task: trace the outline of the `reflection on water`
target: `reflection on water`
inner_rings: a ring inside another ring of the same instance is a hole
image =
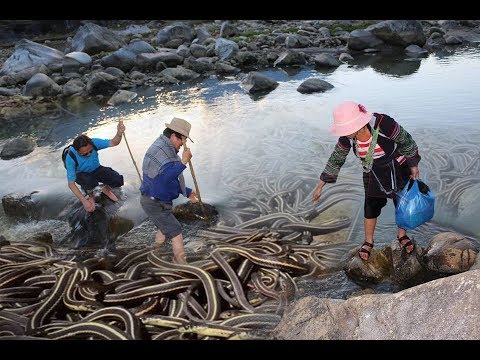
[[[141,164],[146,150],[174,115],[182,117],[192,122],[191,139],[192,160],[203,201],[216,206],[225,223],[235,223],[232,217],[239,219],[239,197],[252,199],[250,206],[267,193],[265,187],[290,195],[288,206],[293,207],[297,198],[304,210],[314,206],[309,203],[308,194],[317,181],[336,140],[328,134],[333,107],[339,102],[350,99],[363,103],[369,111],[384,112],[393,117],[412,134],[418,144],[423,158],[420,164],[421,177],[438,194],[434,223],[480,237],[480,225],[473,214],[478,212],[479,202],[468,202],[478,192],[472,190],[479,179],[479,160],[480,128],[477,117],[480,107],[477,99],[480,88],[480,56],[477,49],[460,49],[450,54],[440,53],[413,61],[403,54],[357,56],[355,61],[328,72],[313,69],[271,69],[263,72],[279,82],[279,87],[255,101],[238,86],[242,75],[234,78],[209,78],[192,86],[182,85],[159,89],[142,89],[132,103],[113,108],[94,103],[73,105],[66,102],[60,105],[77,116],[64,112],[59,119],[46,123],[30,125],[27,132],[42,141],[33,153],[25,157],[8,161],[0,160],[0,196],[13,192],[29,192],[36,190],[45,195],[43,204],[59,209],[75,196],[68,190],[60,152],[81,131],[92,137],[113,137],[118,119],[124,119],[129,144],[137,164]],[[146,218],[138,203],[139,180],[124,141],[119,146],[101,151],[100,156],[102,164],[113,167],[124,175],[126,200],[119,212],[137,225]],[[346,195],[361,194],[361,170],[351,154],[340,175],[339,187],[344,182],[348,184]],[[394,208],[389,204],[379,220],[378,243],[388,243],[394,236]],[[304,95],[295,91],[301,82],[315,76],[333,84],[335,88],[324,93]],[[22,236],[0,209],[0,234]],[[339,209],[347,208],[351,217],[362,203],[356,197],[353,205],[347,205],[341,201],[331,207]],[[416,232],[421,241],[427,241],[431,233],[441,228],[426,225]],[[350,232],[354,241],[361,241],[363,228],[359,220]],[[279,209],[281,198],[272,198],[271,205]],[[22,133],[21,129],[9,129],[11,138]],[[42,127],[41,136],[34,132],[36,125]],[[187,185],[194,186],[186,169]],[[303,192],[295,196],[298,188]]]

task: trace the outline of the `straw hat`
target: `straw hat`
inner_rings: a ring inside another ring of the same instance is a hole
[[[332,135],[345,136],[352,134],[359,130],[369,122],[373,115],[366,110],[364,106],[352,101],[346,101],[336,106],[333,112],[333,116],[334,120],[330,132]]]
[[[185,136],[193,142],[193,140],[189,137],[189,133],[191,128],[191,124],[187,121],[183,119],[175,117],[174,117],[169,124],[165,122],[165,126],[170,129],[180,134]]]

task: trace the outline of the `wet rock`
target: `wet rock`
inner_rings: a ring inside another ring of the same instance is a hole
[[[0,153],[0,159],[7,160],[27,155],[33,151],[36,145],[36,143],[31,139],[27,137],[20,137],[9,140],[5,145]]]
[[[384,250],[378,250],[374,247],[371,251],[368,261],[365,261],[359,257],[358,253],[359,247],[352,250],[349,254],[349,259],[345,265],[344,270],[349,277],[360,282],[369,282],[378,283],[390,276],[391,272],[391,260],[388,256],[388,252]]]
[[[452,274],[463,272],[468,270],[475,262],[478,252],[477,245],[460,234],[453,232],[444,232],[433,236],[424,252],[423,259],[428,269],[441,273]]]
[[[287,66],[304,65],[306,62],[304,55],[298,52],[297,52],[290,50],[286,50],[280,54],[273,64],[274,67],[279,66]]]
[[[319,54],[314,57],[314,62],[317,67],[337,67],[341,65],[342,63],[336,58],[332,55],[331,54],[323,53],[324,54]]]
[[[422,257],[422,250],[413,237],[411,237],[411,241],[415,244],[415,248],[412,253],[408,254],[397,239],[394,239],[391,244],[392,270],[392,275],[395,281],[401,284],[408,284],[414,280],[424,270],[421,263]]]
[[[47,232],[39,232],[27,238],[27,241],[44,243],[45,244],[52,245],[53,243],[53,238],[51,233]]]
[[[107,104],[113,106],[129,102],[134,99],[137,95],[137,94],[138,93],[125,90],[119,90],[108,100]]]
[[[148,53],[142,53],[136,57],[136,65],[141,69],[154,69],[159,62],[163,63],[167,67],[175,67],[183,63],[183,58],[175,53],[169,52],[162,51],[164,52]]]
[[[10,245],[10,242],[2,235],[0,235],[0,249],[3,245],[4,246]]]
[[[354,59],[350,54],[346,53],[341,53],[339,57],[339,60],[342,62],[349,62],[354,60]]]
[[[409,45],[409,46],[405,48],[405,53],[406,51],[407,55],[417,57],[425,55],[429,54],[428,53],[428,51],[422,48],[417,45],[413,44],[414,45]]]
[[[216,65],[216,72],[219,74],[225,75],[230,74],[236,74],[240,72],[241,70],[238,68],[222,62],[217,62]]]
[[[186,222],[194,221],[195,222],[208,220],[211,223],[216,222],[218,217],[218,212],[214,206],[209,204],[203,203],[203,209],[205,210],[205,214],[198,202],[194,204],[190,202],[187,202],[182,204],[175,206],[172,211],[175,216],[181,221]]]
[[[189,69],[188,69],[181,67],[177,67],[175,68],[168,68],[162,71],[161,71],[160,75],[163,76],[167,76],[175,79],[178,81],[187,81],[195,79],[201,75],[197,73]]]
[[[405,47],[411,44],[415,44],[421,47],[425,44],[426,38],[421,23],[416,20],[387,20],[370,26],[365,29],[386,43],[392,45]]]
[[[380,39],[374,35],[370,32],[362,29],[357,29],[350,33],[347,41],[347,45],[348,49],[357,51],[361,51],[370,48],[375,48],[383,45],[385,43]]]
[[[297,88],[297,91],[303,94],[315,93],[316,92],[324,92],[334,87],[333,85],[323,80],[317,78],[313,78],[305,81]]]
[[[248,92],[252,94],[257,93],[265,93],[269,92],[273,90],[278,86],[278,82],[256,71],[251,71],[247,76],[241,83],[242,87]]]
[[[12,193],[5,195],[2,199],[2,203],[4,212],[7,216],[23,220],[36,219],[40,217],[36,202],[32,199],[32,195],[36,193],[34,192],[29,194],[17,193]]]
[[[115,77],[107,73],[103,72],[98,72],[93,74],[92,78],[88,81],[86,87],[86,91],[88,95],[113,95],[120,87],[120,81]]]

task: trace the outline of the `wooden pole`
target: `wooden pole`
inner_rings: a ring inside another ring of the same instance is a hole
[[[191,161],[188,162],[190,170],[194,183],[196,191],[196,192],[199,202],[202,212],[204,215],[205,220],[209,221],[208,220],[208,217],[206,213],[205,209],[202,202],[200,193],[195,174]],[[184,149],[187,150],[188,148],[186,144],[186,138],[183,142]]]
[[[132,153],[127,140],[125,132],[124,131],[123,136],[128,150],[131,158],[132,160],[138,175],[140,182],[142,182],[142,178],[140,174],[139,170],[135,161]]]

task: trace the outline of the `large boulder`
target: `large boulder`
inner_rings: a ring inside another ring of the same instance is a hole
[[[63,60],[63,65],[62,72],[64,73],[77,72],[82,67],[90,68],[92,64],[92,58],[87,53],[83,52],[72,52],[67,54],[66,54]]]
[[[386,20],[368,27],[365,29],[386,43],[392,45],[405,47],[411,44],[415,44],[421,47],[425,44],[426,38],[420,21],[416,20]]]
[[[220,60],[224,60],[232,58],[236,55],[239,50],[239,47],[237,43],[233,41],[223,38],[219,38],[216,40],[215,47],[215,53],[219,58]]]
[[[288,308],[272,335],[275,339],[286,340],[447,340],[475,340],[480,338],[480,308],[477,301],[480,296],[480,269],[435,280],[392,294],[361,295],[346,300],[338,299],[329,299],[310,296],[299,299]]]
[[[10,140],[4,145],[0,154],[0,159],[7,160],[27,155],[33,151],[36,145],[36,143],[31,139],[27,137],[19,137]]]
[[[78,29],[72,40],[71,51],[85,52],[92,55],[105,51],[115,51],[126,44],[122,37],[110,30],[93,23],[86,23]]]
[[[279,66],[293,66],[304,65],[306,62],[304,55],[298,52],[290,50],[287,50],[282,52],[274,62],[273,65],[274,67]]]
[[[93,74],[92,78],[88,81],[86,87],[86,91],[88,95],[105,95],[109,96],[114,94],[120,87],[120,82],[118,78],[107,73],[103,72],[98,72]]]
[[[173,41],[178,40],[179,41],[179,45],[184,42],[191,42],[195,37],[195,33],[193,25],[190,23],[180,22],[176,22],[158,31],[156,38],[156,43],[161,44],[167,45]]]
[[[62,88],[56,83],[48,76],[42,73],[38,73],[33,76],[26,84],[23,90],[23,95],[36,97],[37,96],[52,97],[57,95],[62,92]]]
[[[384,45],[384,42],[370,32],[363,29],[359,29],[352,31],[349,35],[347,42],[347,47],[352,50],[359,51],[366,49],[378,48],[380,46]]]
[[[297,91],[303,94],[307,94],[319,92],[324,92],[334,87],[333,85],[323,80],[316,78],[311,78],[313,79],[308,79],[303,82],[297,89]]]
[[[2,204],[4,212],[7,216],[17,219],[25,220],[32,219],[40,219],[40,213],[38,210],[38,202],[36,199],[32,199],[32,195],[37,192],[33,192],[29,194],[17,193],[12,193],[5,195],[2,199]]]
[[[26,39],[22,39],[15,45],[15,49],[13,53],[5,62],[0,72],[0,75],[4,75],[18,72],[31,67],[42,64],[48,66],[54,64],[61,66],[64,54],[57,50],[44,45],[42,45]]]
[[[278,86],[278,82],[269,78],[267,76],[255,71],[251,71],[243,81],[242,79],[241,85],[245,90],[251,94],[258,93],[265,93],[269,92],[273,90]]]
[[[453,232],[444,232],[433,236],[424,252],[423,258],[427,268],[433,271],[442,273],[451,274],[463,272],[469,269],[475,262],[478,252],[477,244],[460,234]]]

